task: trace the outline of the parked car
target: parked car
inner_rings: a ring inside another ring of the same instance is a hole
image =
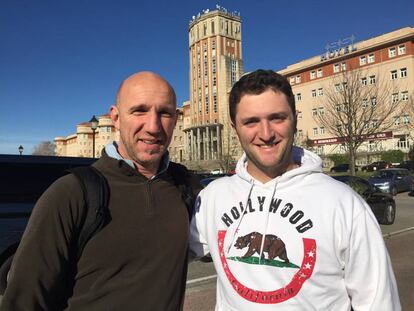
[[[410,173],[407,169],[394,168],[390,168],[377,171],[368,179],[369,183],[377,187],[382,191],[390,194],[394,196],[400,192],[413,190],[413,178]]]
[[[364,171],[376,171],[382,169],[384,169],[392,167],[391,163],[390,163],[386,161],[377,161],[362,167],[361,170]]]
[[[350,164],[346,163],[342,163],[344,164],[339,164],[335,166],[333,166],[330,170],[331,173],[342,172],[349,172],[350,170]],[[355,171],[358,171],[358,169],[359,168],[355,167]]]
[[[404,168],[412,172],[413,170],[414,172],[414,162],[410,160],[406,160],[408,161],[404,161],[399,164],[393,167],[400,168]]]
[[[74,167],[89,165],[93,163],[97,159],[87,158],[63,157],[41,156],[0,155],[0,178],[3,182],[0,188],[0,294],[4,291],[6,285],[4,281],[8,271],[8,264],[18,245],[34,205],[37,200],[53,181],[67,173],[66,170]]]
[[[384,193],[364,179],[356,176],[342,175],[344,176],[338,176],[332,177],[348,185],[352,188],[359,194],[363,197],[370,207],[376,218],[379,223],[385,225],[390,225],[394,223],[396,212],[396,206],[394,198],[390,194]]]
[[[204,178],[200,180],[200,184],[204,187],[203,188],[207,186],[208,184],[216,179],[220,178],[222,176],[218,177],[220,176],[212,176],[210,177]]]

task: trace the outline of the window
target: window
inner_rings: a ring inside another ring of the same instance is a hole
[[[333,72],[335,73],[339,72],[339,64],[334,64],[333,67]]]
[[[361,84],[365,86],[367,85],[367,78],[365,77],[363,78],[361,78]]]
[[[389,47],[388,54],[390,58],[397,56],[396,55],[396,48],[394,47],[390,48]]]
[[[394,93],[391,95],[391,99],[392,103],[397,103],[399,100],[399,95],[398,93]]]
[[[376,97],[372,97],[371,100],[371,106],[374,107],[376,106],[377,102],[377,101]]]
[[[373,119],[371,123],[372,127],[374,128],[378,127],[378,120],[377,119]]]
[[[367,99],[363,99],[362,102],[362,108],[364,108],[364,109],[368,107],[368,100]]]
[[[296,99],[297,101],[301,101],[302,100],[301,93],[297,93],[296,95]]]
[[[401,117],[397,116],[395,117],[394,118],[394,125],[398,126],[400,123],[400,118]]]
[[[316,152],[319,156],[320,155],[324,154],[324,147],[322,144],[321,146],[317,146]]]
[[[404,78],[407,77],[407,68],[401,68],[400,71],[400,78]]]
[[[302,112],[301,111],[297,111],[297,117],[298,119],[302,119]]]
[[[369,127],[369,122],[368,121],[364,121],[363,126],[364,129],[368,129]]]
[[[336,111],[339,112],[342,110],[342,105],[338,104],[336,104]]]
[[[315,116],[317,115],[317,109],[315,108],[313,109],[312,110],[312,115]]]
[[[300,83],[301,81],[301,77],[299,74],[297,77],[296,75],[295,81],[296,83]]]
[[[311,95],[312,97],[316,97],[316,89],[312,89],[314,90],[311,90]]]
[[[295,82],[295,77],[291,77],[290,80],[290,84],[294,84]]]
[[[401,92],[401,100],[404,101],[408,101],[408,91],[405,91]]]
[[[368,55],[368,63],[372,63],[375,62],[375,57],[374,53],[372,53]]]
[[[335,91],[338,92],[342,91],[343,90],[343,86],[340,84],[335,84]]]
[[[324,92],[323,93],[323,88],[319,88],[318,91],[318,96],[323,96]]]
[[[298,138],[299,137],[303,137],[303,130],[298,130],[297,133]]]
[[[374,75],[370,76],[369,77],[369,84],[375,84],[376,82],[376,76]]]
[[[316,77],[316,71],[311,71],[310,74],[310,79],[315,79]]]
[[[403,118],[403,124],[406,125],[410,123],[410,116],[409,115],[405,115],[401,118]]]
[[[320,115],[324,115],[324,107],[319,107],[318,110],[318,114]]]
[[[347,63],[343,62],[341,64],[341,70],[344,71],[346,70],[346,64]]]
[[[406,49],[405,44],[401,44],[403,45],[399,45],[398,50],[398,54],[401,55],[406,54]]]
[[[323,72],[322,69],[318,69],[317,72],[317,77],[319,78],[323,76]]]
[[[390,72],[391,76],[391,80],[393,80],[397,79],[397,70],[393,70]]]
[[[320,127],[319,131],[320,129],[320,134],[325,134],[325,128],[324,127]]]
[[[361,66],[366,64],[366,56],[361,56],[359,59],[359,63]]]
[[[313,128],[313,135],[318,135],[318,128]]]

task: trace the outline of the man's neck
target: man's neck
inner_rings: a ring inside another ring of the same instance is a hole
[[[114,142],[113,147],[114,147],[109,154],[112,157],[123,160],[136,170],[141,174],[149,179],[153,178],[160,170],[160,166],[165,164],[164,163],[165,160],[163,156],[157,163],[149,163],[145,166],[131,159],[126,151],[121,145]],[[109,147],[112,148],[112,146]]]
[[[276,167],[272,169],[267,170],[263,169],[259,169],[257,166],[253,165],[249,165],[250,161],[247,161],[247,166],[246,168],[248,173],[254,178],[262,183],[266,183],[280,176],[286,172],[300,166],[301,165],[293,162],[293,161],[279,167]]]

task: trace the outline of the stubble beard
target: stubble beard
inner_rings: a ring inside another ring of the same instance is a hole
[[[277,155],[279,159],[276,164],[271,166],[266,166],[263,162],[262,164],[258,153],[256,157],[253,152],[246,152],[246,156],[249,161],[250,162],[255,165],[258,170],[265,174],[269,176],[274,176],[273,178],[281,175],[287,171],[290,164],[292,163],[293,137],[286,142],[285,146],[281,147],[285,150],[280,150],[280,153]]]
[[[135,147],[138,142],[130,144],[129,143],[125,143],[126,139],[121,135],[122,144],[129,159],[130,159],[136,164],[148,169],[152,168],[156,165],[158,167],[162,157],[165,153],[167,149],[163,150],[162,146],[160,146],[155,150],[148,150],[138,151]],[[159,153],[159,155],[145,159],[145,157],[139,155],[140,153],[151,156]]]

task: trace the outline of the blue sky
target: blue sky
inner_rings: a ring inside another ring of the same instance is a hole
[[[278,70],[298,61],[323,53],[327,43],[353,35],[360,41],[400,28],[414,25],[414,0],[374,1],[279,1],[275,0],[201,1],[75,0],[0,0],[0,123],[0,153],[18,154],[17,147],[23,144],[26,154],[31,153],[34,145],[58,136],[66,136],[75,132],[76,124],[89,120],[92,116],[107,113],[120,83],[127,76],[137,71],[146,70],[154,71],[165,77],[175,88],[179,105],[189,98],[188,91],[188,24],[191,17],[204,9],[214,9],[217,3],[230,11],[239,11],[242,19],[243,56],[245,71],[261,68]]]

